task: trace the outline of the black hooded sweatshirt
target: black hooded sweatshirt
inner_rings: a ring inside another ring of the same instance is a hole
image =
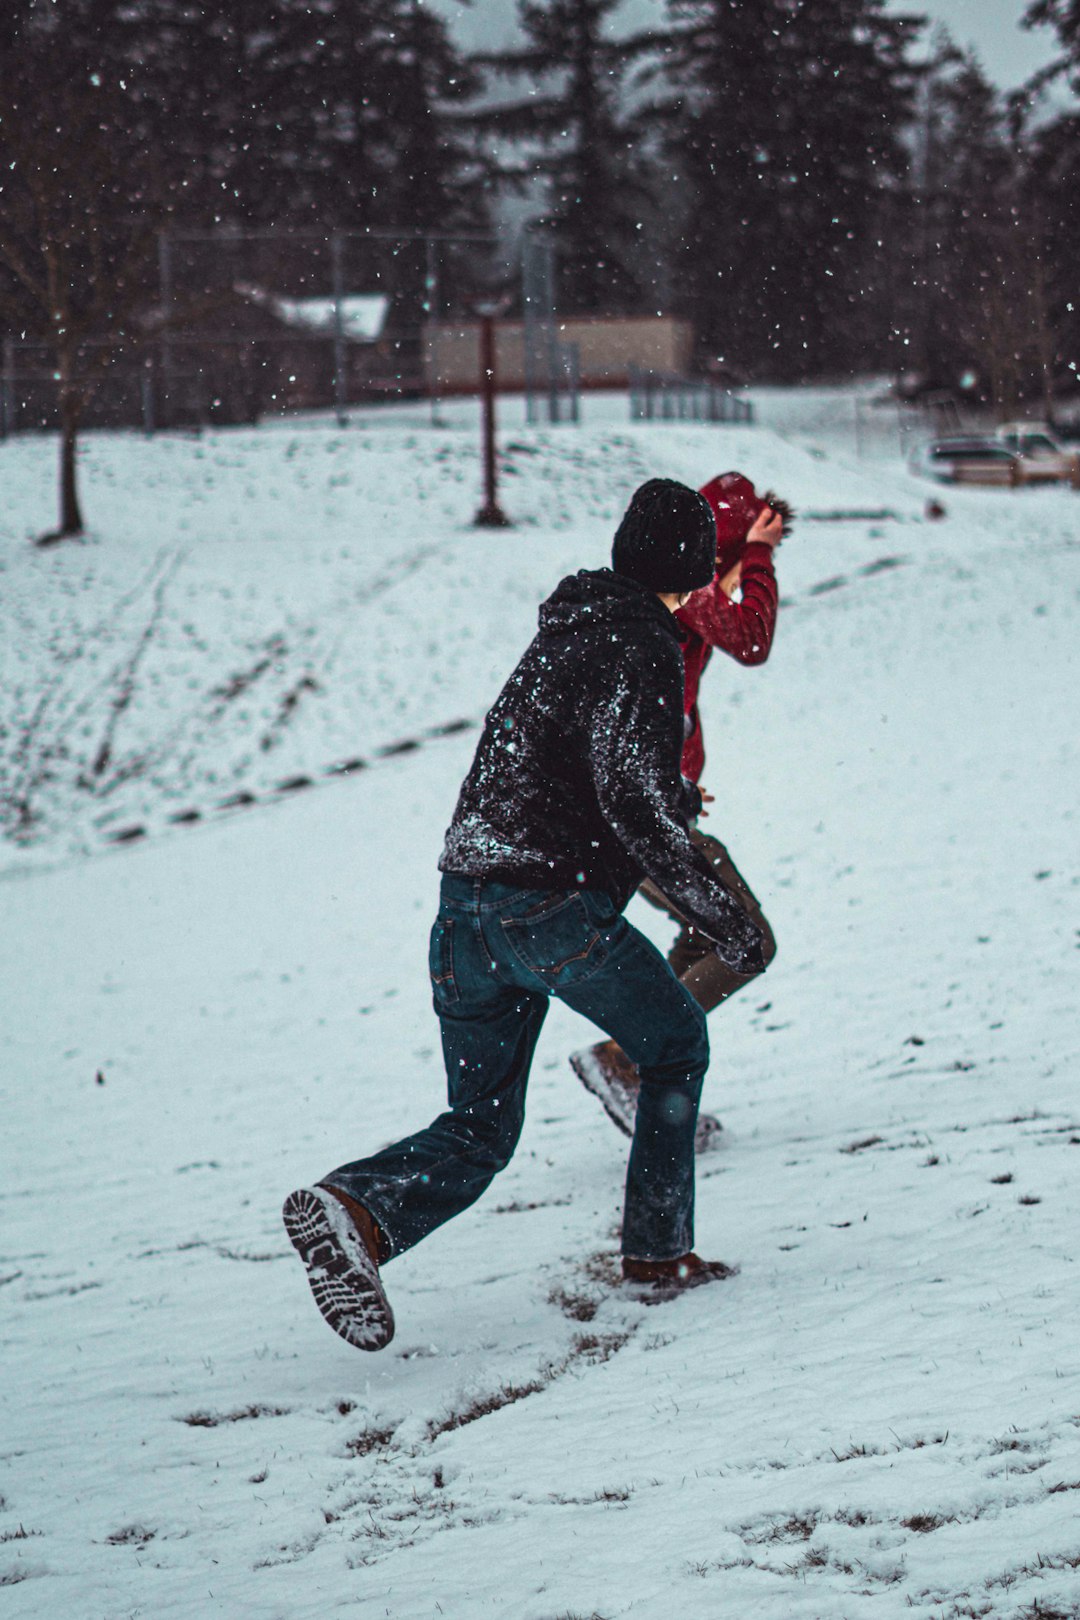
[[[688,818],[701,807],[697,790],[681,777],[684,671],[678,623],[653,590],[606,568],[566,577],[539,611],[539,631],[490,712],[446,838],[439,869],[448,873],[492,879],[531,890],[603,890],[621,911],[645,874],[692,924],[717,943],[720,956],[737,972],[760,972],[762,934],[689,839]]]

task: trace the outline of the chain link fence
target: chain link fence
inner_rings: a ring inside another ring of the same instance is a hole
[[[437,325],[467,313],[494,240],[483,234],[175,230],[159,236],[155,285],[148,285],[141,327],[121,341],[89,340],[77,350],[74,383],[84,392],[83,426],[138,427],[144,430],[247,422],[299,410],[333,409],[342,421],[353,404],[434,397],[438,390]],[[55,428],[59,421],[56,356],[47,344],[8,337],[0,354],[0,433]]]

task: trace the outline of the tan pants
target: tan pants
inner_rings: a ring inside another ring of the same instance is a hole
[[[709,1012],[759,975],[736,973],[718,957],[712,942],[686,921],[676,907],[647,879],[638,890],[651,904],[664,911],[681,927],[668,956],[669,966],[705,1012]],[[693,827],[690,835],[693,842],[764,934],[763,950],[766,966],[772,961],[777,949],[772,930],[757,900],[735,866],[726,847],[715,838]]]

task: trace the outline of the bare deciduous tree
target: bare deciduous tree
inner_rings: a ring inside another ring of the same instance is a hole
[[[84,60],[73,62],[59,39],[29,40],[5,51],[0,68],[0,320],[10,333],[48,345],[56,377],[60,431],[59,525],[43,542],[79,535],[84,529],[77,488],[77,436],[88,400],[104,367],[120,347],[143,335],[135,316],[146,307],[157,232],[166,221],[181,178],[165,174],[157,155],[141,135],[126,81],[108,82]]]

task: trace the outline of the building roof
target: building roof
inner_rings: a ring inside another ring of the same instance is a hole
[[[267,310],[289,326],[330,337],[335,331],[337,301],[332,297],[283,298],[251,284],[238,284],[236,290],[255,304]],[[386,294],[353,294],[343,297],[340,302],[342,332],[345,337],[358,341],[375,341],[382,335],[390,300]]]

